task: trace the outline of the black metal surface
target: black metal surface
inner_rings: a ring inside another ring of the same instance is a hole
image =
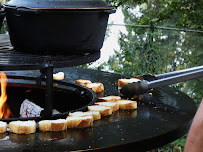
[[[42,116],[43,119],[48,119],[52,116],[53,104],[53,66],[49,66],[45,68],[46,72],[46,97],[45,106],[46,104],[44,111],[44,112]]]
[[[61,0],[63,1],[57,0],[37,0],[38,1],[34,0],[11,0],[5,4],[5,6],[20,7],[26,7],[42,9],[112,9],[112,6],[109,4],[108,4],[101,0]]]
[[[0,141],[0,150],[5,151],[28,151],[75,151],[79,150],[110,151],[146,151],[166,144],[184,135],[188,130],[196,110],[195,103],[185,94],[172,88],[166,86],[164,87],[154,89],[153,94],[155,100],[164,106],[155,107],[150,105],[138,104],[137,110],[127,111],[119,111],[108,117],[104,117],[100,120],[94,122],[93,127],[82,129],[68,129],[67,131],[51,133],[53,132],[39,132],[29,135],[18,135],[10,133],[2,134]],[[105,90],[104,95],[118,95],[117,84],[117,80],[120,78],[126,78],[126,76],[112,73],[81,69],[71,68],[61,68],[55,70],[65,72],[66,77],[65,81],[72,82],[77,79],[87,79],[93,82],[100,82],[104,84]],[[39,73],[36,71],[12,71],[6,73],[13,75],[31,75],[35,76]]]
[[[79,85],[72,83],[65,82],[54,80],[53,81],[51,88],[53,85],[57,85],[52,89],[47,89],[47,85],[41,85],[35,84],[35,77],[17,76],[8,75],[9,81],[7,90],[8,98],[7,103],[13,114],[13,117],[5,119],[5,118],[0,119],[0,121],[4,121],[8,122],[20,120],[24,121],[25,120],[33,120],[38,121],[44,119],[53,119],[66,118],[68,113],[74,111],[82,111],[87,110],[87,106],[91,105],[97,101],[97,97],[96,93],[89,89]],[[42,116],[37,117],[21,118],[19,114],[21,103],[26,99],[27,99],[35,103],[44,109]],[[62,113],[59,114],[51,115],[53,108]],[[74,101],[74,103],[70,104],[70,101]],[[43,79],[43,82],[48,80],[47,79]],[[51,96],[49,91],[53,92]],[[52,96],[51,102],[49,100]],[[47,99],[48,94],[48,100]]]
[[[0,58],[1,56],[0,65],[0,69],[1,71],[10,70],[32,70],[44,68],[47,64],[52,65],[55,67],[53,68],[62,67],[69,67],[83,64],[92,62],[100,58],[100,52],[98,49],[98,51],[94,53],[76,54],[67,53],[50,54],[34,54],[24,53],[18,52],[12,48],[9,39],[10,38],[6,35],[1,35],[0,33]]]
[[[93,10],[95,11],[85,9],[81,10],[61,10],[57,9],[53,10],[34,10],[29,8],[25,8],[5,7],[6,16],[8,28],[9,33],[12,44],[16,50],[21,52],[38,53],[51,52],[53,53],[58,52],[85,53],[96,52],[101,49],[103,43],[107,25],[109,14],[114,12],[107,10]]]

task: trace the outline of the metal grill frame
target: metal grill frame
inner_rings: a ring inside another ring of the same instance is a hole
[[[9,36],[5,35],[0,35],[0,40],[2,40],[0,43],[0,71],[5,71],[14,70],[12,71],[21,70],[40,70],[41,73],[36,82],[38,84],[40,84],[42,79],[45,79],[46,85],[46,103],[45,110],[42,117],[46,119],[50,118],[52,116],[53,104],[53,69],[55,68],[66,67],[70,67],[84,64],[93,62],[100,58],[100,50],[96,52],[92,53],[77,54],[73,54],[62,52],[59,51],[58,54],[33,54],[16,51],[11,45],[9,40]]]

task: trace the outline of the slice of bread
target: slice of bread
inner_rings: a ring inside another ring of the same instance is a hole
[[[137,102],[136,101],[128,100],[120,100],[116,102],[119,104],[119,109],[124,110],[130,110],[137,109]]]
[[[103,91],[104,91],[104,85],[101,83],[97,82],[95,83],[89,83],[85,86],[88,88],[92,90],[97,93],[99,93]]]
[[[115,96],[111,95],[113,96],[108,96],[99,98],[98,101],[109,102],[115,102],[121,99],[121,97],[119,96]]]
[[[0,133],[5,133],[7,128],[7,123],[2,121],[0,121]]]
[[[93,118],[93,120],[100,120],[101,119],[101,115],[100,112],[96,111],[88,111],[84,113],[88,113],[92,114]]]
[[[126,84],[140,81],[142,80],[135,78],[132,78],[128,79],[118,79],[118,87],[120,90],[123,85],[128,85]]]
[[[80,85],[85,86],[88,84],[89,84],[93,83],[89,80],[81,79],[77,79],[79,80],[75,80],[75,83]]]
[[[69,116],[66,118],[67,124],[67,128],[84,128],[88,127],[93,126],[93,117],[91,116],[78,117],[76,116]]]
[[[10,132],[11,132],[18,134],[28,134],[35,133],[36,131],[36,122],[34,121],[13,121],[9,123]]]
[[[43,120],[39,122],[39,130],[44,132],[45,131],[60,131],[67,130],[67,126],[66,122],[68,122],[64,119],[59,119],[55,120]]]
[[[95,111],[100,112],[101,116],[107,116],[112,114],[112,109],[110,107],[95,105],[91,106],[88,106],[88,111]]]
[[[101,119],[101,114],[99,112],[95,111],[91,112],[89,111],[85,112],[79,111],[77,112],[69,113],[69,116],[81,117],[88,116],[92,116],[93,118],[93,120],[97,120]]]
[[[39,121],[39,130],[45,132],[46,131],[50,131],[51,125],[51,121],[49,120],[41,120],[43,121]]]
[[[119,109],[119,104],[115,102],[97,102],[93,104],[103,106],[110,107],[112,110],[112,112],[118,111]]]
[[[65,75],[64,72],[57,72],[59,73],[53,74],[53,79],[58,80],[64,80]]]

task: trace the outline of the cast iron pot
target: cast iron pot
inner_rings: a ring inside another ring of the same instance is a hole
[[[108,20],[109,14],[116,11],[110,5],[100,0],[33,0],[12,0],[4,5],[5,9],[8,27],[11,43],[17,51],[27,52],[32,53],[61,53],[66,52],[77,53],[96,52],[100,50],[103,44],[105,34]]]
[[[2,6],[0,2],[0,32],[1,30],[1,29],[3,21],[5,14],[4,9],[3,11]]]

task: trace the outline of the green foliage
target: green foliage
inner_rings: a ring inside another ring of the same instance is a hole
[[[5,18],[4,20],[0,31],[0,34],[5,34],[8,30]]]
[[[157,49],[156,44],[155,46],[153,42],[157,37],[157,33],[147,32],[143,33],[142,35],[140,34],[135,34],[133,28],[130,28],[127,35],[121,33],[121,38],[120,36],[119,42],[121,49],[122,50],[116,51],[116,55],[109,60],[108,64],[112,66],[109,66],[113,68],[110,68],[116,72],[117,72],[129,75],[137,75],[145,73],[155,73],[157,72],[159,68],[157,68],[160,60],[161,60],[160,56],[161,52]],[[117,69],[116,67],[115,69],[116,65],[117,63]],[[142,58],[139,57],[141,56]],[[145,68],[148,67],[147,69]]]
[[[130,12],[135,8],[134,6],[138,5],[140,6],[140,10],[143,15],[136,21],[136,24],[144,25],[148,25],[151,21],[154,21],[156,26],[157,25],[162,26],[166,26],[182,28],[194,29],[199,30],[203,30],[202,22],[203,16],[203,1],[201,0],[192,0],[188,1],[182,0],[166,0],[168,1],[162,0],[135,0],[137,1],[129,0],[105,0],[110,3],[115,7],[122,6],[124,11]],[[134,17],[135,18],[130,20],[134,22],[128,22],[129,23],[133,23],[134,25],[136,19],[137,19],[135,15]],[[132,15],[131,18],[133,18]]]

